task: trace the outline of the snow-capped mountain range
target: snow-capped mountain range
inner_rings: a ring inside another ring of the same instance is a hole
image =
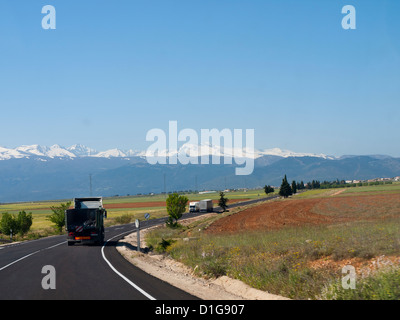
[[[294,152],[289,150],[285,150],[277,148],[258,150],[251,151],[245,148],[242,149],[238,148],[226,148],[223,146],[204,144],[197,145],[188,143],[184,143],[178,150],[174,152],[169,150],[164,150],[159,153],[160,156],[166,156],[168,157],[177,154],[182,154],[189,157],[194,157],[209,156],[211,155],[219,157],[227,156],[243,158],[252,158],[256,159],[265,156],[275,156],[284,158],[291,157],[317,157],[327,159],[336,159],[332,156],[328,156],[324,154],[302,153]],[[145,151],[144,153],[145,155],[149,156]]]
[[[36,145],[24,145],[13,149],[11,148],[0,147],[0,160],[7,160],[15,158],[38,158],[36,157],[45,158],[66,158],[89,157],[101,157],[105,158],[116,157],[131,157],[144,155],[143,153],[131,150],[124,151],[117,149],[111,149],[103,152],[99,152],[94,149],[78,144],[68,147],[64,147],[57,144],[50,146],[51,147]]]
[[[24,158],[73,158],[88,157],[111,158],[115,158],[146,157],[146,151],[128,150],[122,150],[115,148],[99,152],[94,149],[88,147],[80,144],[76,144],[69,147],[63,147],[57,144],[48,147],[35,144],[36,145],[25,145],[15,148],[0,147],[0,160],[4,160]],[[254,153],[246,153],[246,149],[240,150],[236,150],[232,148],[224,148],[219,146],[197,145],[186,143],[181,146],[177,151],[173,152],[166,150],[159,152],[159,156],[170,156],[178,153],[190,156],[205,156],[209,155],[222,156],[233,156],[253,158],[258,158],[269,155],[281,157],[285,158],[290,157],[317,157],[325,159],[335,159],[335,157],[323,154],[303,153],[299,153],[278,148],[259,150],[255,150]]]
[[[56,145],[48,147],[36,145],[26,145],[15,148],[0,147],[0,181],[0,202],[37,201],[42,200],[65,199],[89,196],[92,185],[94,194],[105,196],[154,193],[164,192],[165,184],[169,190],[220,190],[228,188],[250,188],[261,187],[266,184],[279,186],[285,174],[291,180],[302,181],[364,180],[373,179],[377,177],[400,177],[400,158],[381,155],[360,156],[350,155],[334,158],[322,154],[298,153],[278,148],[259,150],[247,155],[245,150],[193,144],[184,144],[174,151],[163,150],[157,155],[170,157],[178,153],[186,158],[209,155],[234,156],[234,163],[225,165],[225,159],[221,159],[221,165],[177,165],[160,166],[151,164],[144,151],[123,150],[113,149],[100,152],[79,144],[68,147]],[[238,166],[237,157],[255,157],[253,174],[244,177],[234,174]]]

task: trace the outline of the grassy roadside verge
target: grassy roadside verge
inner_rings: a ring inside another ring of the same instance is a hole
[[[216,215],[203,220],[199,220],[177,229],[159,228],[149,233],[146,240],[153,249],[165,253],[191,267],[199,275],[207,277],[216,277],[225,275],[238,279],[255,288],[295,299],[400,299],[399,285],[400,243],[400,213],[395,210],[389,215],[383,215],[372,207],[360,210],[361,203],[355,207],[330,208],[329,215],[342,215],[344,211],[346,216],[353,215],[354,219],[344,222],[315,226],[290,227],[264,232],[248,232],[226,235],[208,234],[206,230],[208,225],[228,214]],[[346,265],[353,265],[357,271],[357,285],[355,290],[344,290],[341,285],[343,276],[342,269]],[[382,268],[374,269],[377,261],[381,261]]]

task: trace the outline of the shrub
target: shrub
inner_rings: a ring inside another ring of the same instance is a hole
[[[166,221],[167,226],[172,227],[178,227],[178,221],[182,216],[186,209],[187,202],[189,201],[187,197],[185,196],[181,196],[176,193],[172,193],[174,194],[170,194],[166,201],[166,205],[168,214],[169,216],[167,222]]]
[[[321,296],[322,299],[337,300],[400,300],[400,268],[391,268],[391,269],[379,272],[356,281],[356,289],[343,289],[341,281],[337,281],[330,284],[325,288],[323,293]]]
[[[167,240],[163,238],[162,238],[161,242],[155,247],[155,251],[159,253],[163,253],[167,251],[167,250],[172,244],[176,242],[176,241],[171,239]]]
[[[115,220],[116,223],[119,224],[127,224],[131,222],[133,218],[133,215],[129,214],[124,214],[124,215],[116,217]]]
[[[19,215],[11,214],[6,212],[2,214],[2,217],[0,223],[0,229],[2,233],[7,235],[12,232],[13,235],[18,234],[22,236],[26,234],[29,230],[32,224],[32,213],[27,213],[24,211],[22,211],[17,214]]]
[[[50,221],[53,222],[55,226],[54,226],[60,233],[65,224],[65,210],[66,210],[70,207],[71,203],[72,202],[68,202],[64,204],[62,204],[59,206],[51,206],[50,209],[51,209],[53,213],[49,216],[46,218]]]

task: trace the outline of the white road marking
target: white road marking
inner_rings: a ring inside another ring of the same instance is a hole
[[[156,300],[156,299],[145,291],[135,284],[122,274],[109,262],[105,256],[104,251],[104,249],[107,243],[111,240],[115,238],[124,234],[129,233],[136,231],[137,230],[129,230],[113,237],[106,241],[101,250],[102,256],[103,258],[114,272],[127,282],[129,284],[149,299],[152,300]],[[53,248],[66,243],[68,241],[64,241],[58,244],[35,251],[16,260],[0,268],[0,272],[1,271],[12,265],[29,257],[45,250]]]
[[[152,300],[156,300],[156,299],[145,291],[135,284],[122,274],[118,271],[116,269],[106,258],[104,253],[104,249],[108,242],[109,241],[113,239],[126,233],[133,232],[136,230],[131,230],[126,232],[125,232],[115,236],[106,241],[101,250],[103,259],[105,260],[112,270],[129,284],[145,296],[149,299]]]
[[[0,268],[0,272],[1,271],[14,264],[29,257],[42,251],[56,247],[62,244],[66,243],[66,241],[65,241],[58,244],[42,249],[36,251],[22,257],[12,262],[7,265]]]

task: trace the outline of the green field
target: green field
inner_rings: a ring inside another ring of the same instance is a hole
[[[35,237],[44,236],[52,234],[52,223],[46,219],[52,212],[49,206],[56,206],[67,202],[68,200],[58,201],[24,202],[18,203],[0,204],[0,218],[2,213],[6,212],[15,214],[21,211],[32,212],[33,216],[33,223],[31,228],[31,232],[36,234]],[[108,217],[105,223],[107,226],[134,221],[134,219],[144,219],[145,213],[150,213],[151,218],[157,218],[167,216],[166,207],[154,207],[150,205],[148,207],[140,208],[122,208],[108,209]],[[103,198],[104,205],[111,204],[125,204],[151,202],[164,202],[167,195],[159,194],[158,195],[132,196]],[[264,192],[261,188],[260,190],[237,191],[227,193],[226,196],[231,199],[254,199],[265,196]],[[192,201],[204,199],[212,199],[214,200],[219,198],[219,193],[198,194],[185,194]]]
[[[302,193],[297,194],[293,197],[300,198],[327,197],[332,196],[333,194],[341,192],[341,196],[348,195],[348,194],[353,196],[358,193],[362,194],[371,193],[369,194],[390,193],[395,193],[400,192],[400,182],[395,182],[391,184],[378,185],[366,186],[348,187],[327,189],[320,189],[308,190]]]
[[[368,186],[356,187],[348,188],[347,187],[345,192],[348,193],[369,192],[374,193],[387,192],[391,192],[395,193],[396,192],[400,192],[400,184],[399,182],[395,182],[392,184],[378,185]]]

